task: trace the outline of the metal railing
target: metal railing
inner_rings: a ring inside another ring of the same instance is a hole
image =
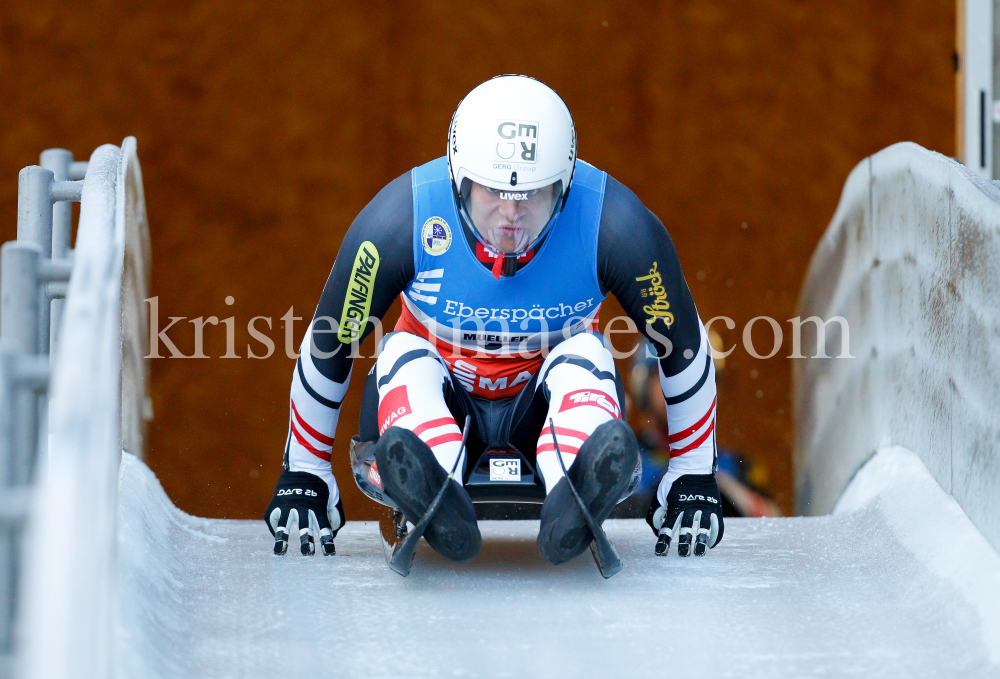
[[[42,153],[42,162],[50,167],[32,166],[24,168],[19,174],[17,221],[18,240],[0,246],[0,517],[3,527],[0,567],[0,594],[3,614],[0,618],[0,673],[11,677],[22,551],[23,529],[31,505],[32,485],[39,460],[45,456],[47,396],[49,377],[49,355],[72,268],[68,253],[72,201],[80,201],[83,181],[68,181],[72,165],[72,153],[61,149],[53,149]],[[86,171],[86,163],[76,165],[75,172]]]
[[[121,449],[142,454],[146,413],[145,318],[149,247],[143,191],[134,138],[129,137],[120,148],[108,144],[97,149],[88,162],[74,162],[70,151],[54,148],[41,153],[41,166],[24,167],[18,178],[18,238],[0,248],[0,677],[110,677],[116,674],[116,478]],[[76,251],[70,249],[72,201],[81,201]]]

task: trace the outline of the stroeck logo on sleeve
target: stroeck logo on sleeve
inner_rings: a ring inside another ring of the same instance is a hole
[[[669,311],[670,305],[667,299],[667,294],[663,284],[662,275],[658,270],[658,262],[654,262],[647,275],[635,278],[637,282],[644,283],[648,282],[648,286],[640,289],[640,296],[648,299],[652,302],[643,306],[643,310],[647,316],[646,322],[650,325],[654,324],[657,319],[661,319],[668,328],[674,323],[674,314]]]

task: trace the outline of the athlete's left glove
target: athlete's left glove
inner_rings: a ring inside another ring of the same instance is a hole
[[[670,483],[666,496],[666,506],[661,506],[657,492],[647,514],[647,522],[658,537],[654,552],[659,556],[666,556],[673,538],[677,538],[677,554],[683,557],[691,555],[692,542],[695,556],[704,556],[709,548],[716,546],[722,540],[724,529],[721,496],[714,474],[684,474],[671,481],[666,477],[662,483]]]
[[[334,537],[344,522],[343,504],[339,499],[335,505],[330,506],[330,492],[327,483],[318,476],[308,472],[284,470],[279,477],[273,498],[265,512],[264,519],[275,539],[274,553],[280,555],[286,553],[289,539],[288,528],[293,521],[298,521],[302,555],[313,555],[315,551],[314,536],[318,534],[324,555],[335,555]]]

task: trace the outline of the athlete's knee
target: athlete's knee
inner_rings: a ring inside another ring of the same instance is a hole
[[[422,337],[404,332],[395,332],[387,334],[378,347],[375,370],[379,392],[389,383],[402,379],[408,381],[429,381],[437,387],[448,375],[447,367],[434,345]]]
[[[376,349],[376,362],[391,362],[403,355],[413,351],[427,352],[431,357],[440,360],[440,354],[434,345],[426,339],[417,335],[403,331],[394,331],[385,335]]]
[[[605,369],[611,369],[614,365],[614,359],[610,352],[604,345],[603,336],[595,333],[581,333],[565,340],[552,349],[546,359],[546,363],[552,363],[561,356],[574,355],[583,357]]]
[[[540,383],[548,380],[555,373],[569,372],[582,375],[588,373],[598,380],[615,380],[616,371],[613,357],[610,352],[604,345],[603,336],[592,333],[581,333],[565,340],[555,347],[546,358],[540,369]]]

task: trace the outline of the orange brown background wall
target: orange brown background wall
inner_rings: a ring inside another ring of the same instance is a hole
[[[153,414],[147,460],[179,507],[196,515],[257,519],[269,500],[282,458],[292,361],[284,356],[282,316],[294,306],[296,349],[348,226],[359,211],[387,181],[444,152],[449,117],[462,96],[481,81],[499,73],[528,73],[557,89],[576,116],[581,156],[625,183],[661,218],[674,239],[703,320],[724,314],[737,322],[732,332],[717,323],[727,348],[740,341],[743,326],[755,316],[791,319],[811,252],[832,215],[844,180],[857,161],[892,143],[906,139],[952,156],[954,152],[954,6],[951,0],[890,1],[688,0],[648,3],[519,2],[283,3],[177,0],[141,3],[108,0],[92,10],[46,0],[7,0],[0,12],[0,239],[15,238],[17,173],[47,147],[62,146],[84,159],[99,144],[138,137],[153,245],[152,294],[159,296],[161,329],[169,317],[236,316],[238,359],[226,359],[224,326],[206,327],[205,359],[152,359]],[[761,362],[737,347],[719,378],[718,442],[768,466],[771,489],[786,513],[793,510],[789,323],[785,323],[785,345],[777,357]],[[353,486],[347,462],[347,443],[355,428],[366,359],[357,364],[334,449],[334,466],[350,519],[372,518],[375,509]],[[276,353],[267,360],[246,359],[247,323],[254,316],[272,317]],[[181,320],[169,333],[182,352],[193,352],[193,325]],[[753,336],[762,354],[772,345],[767,323],[758,323]],[[602,321],[622,312],[607,303]]]

